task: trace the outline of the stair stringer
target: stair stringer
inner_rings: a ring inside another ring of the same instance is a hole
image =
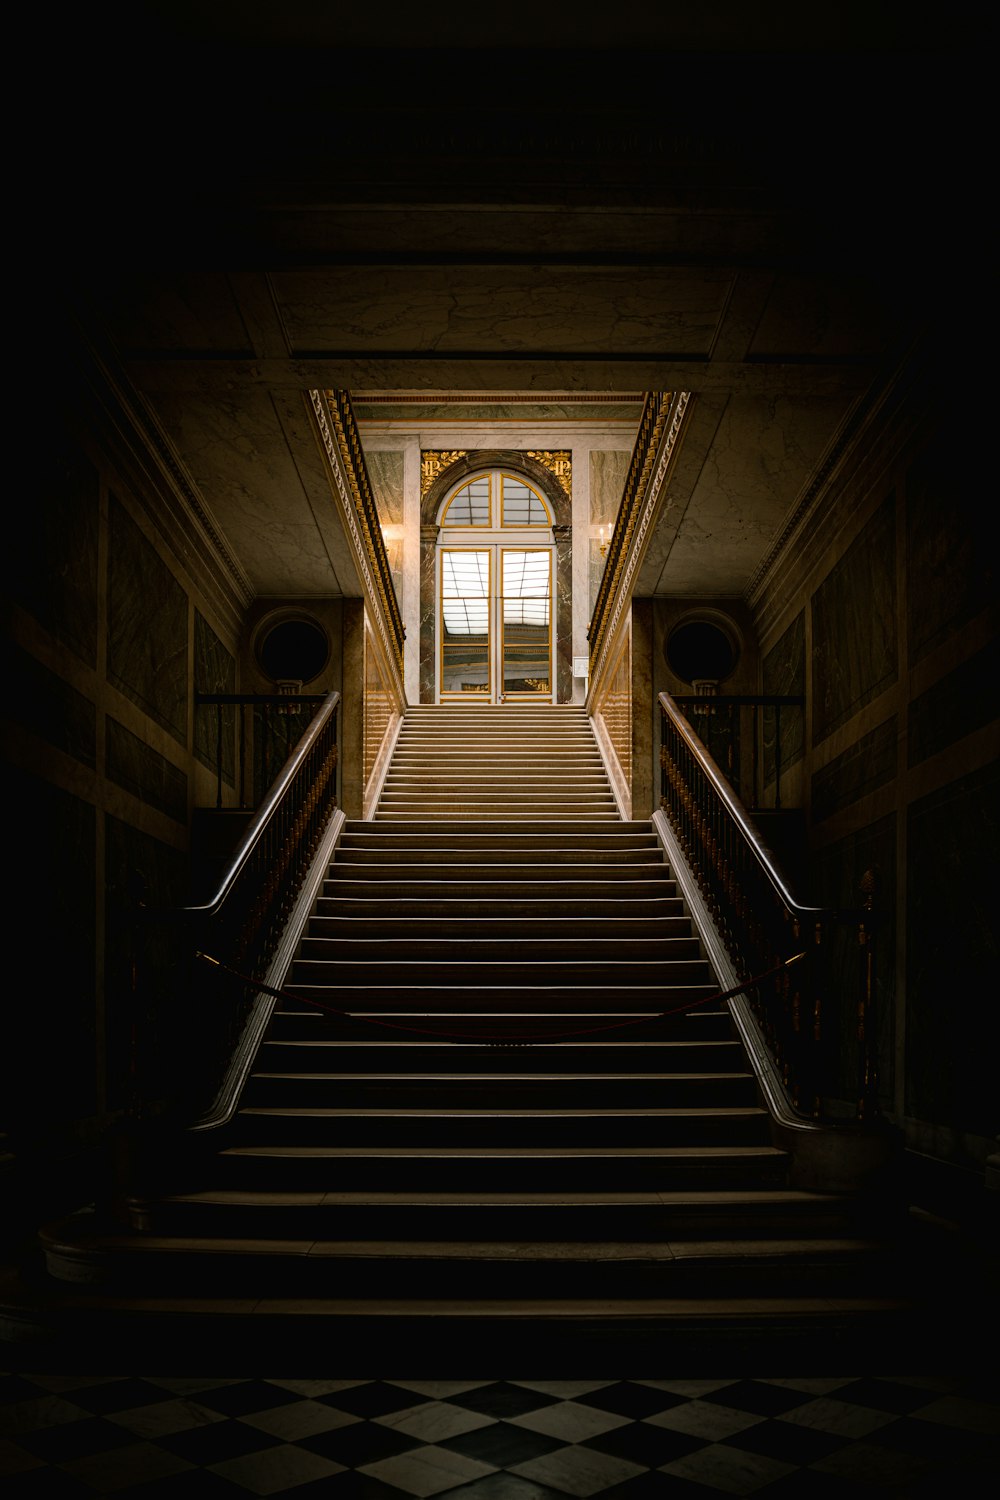
[[[602,718],[597,715],[591,715],[588,719],[621,820],[627,822],[632,820],[631,795],[622,768],[615,753]]]
[[[902,1134],[887,1122],[817,1121],[801,1115],[793,1105],[748,999],[742,994],[730,998],[727,1003],[769,1115],[773,1144],[789,1152],[789,1186],[800,1190],[858,1195],[881,1194],[891,1187],[893,1166],[901,1162]],[[720,989],[726,991],[742,982],[665,812],[658,808],[652,815],[652,824]]]

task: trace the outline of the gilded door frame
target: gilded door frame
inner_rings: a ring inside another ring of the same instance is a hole
[[[464,478],[471,478],[485,470],[499,468],[524,478],[544,495],[555,519],[551,531],[555,549],[552,606],[554,643],[554,702],[571,702],[573,697],[572,652],[572,496],[549,467],[523,452],[513,450],[479,450],[461,454],[433,480],[421,500],[420,610],[420,702],[437,702],[438,674],[437,583],[439,529],[437,517],[442,500]]]

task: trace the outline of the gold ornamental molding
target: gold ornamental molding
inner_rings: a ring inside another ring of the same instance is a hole
[[[550,471],[559,482],[569,500],[572,496],[572,450],[527,450],[526,456],[540,463]]]
[[[457,460],[466,456],[469,450],[421,450],[421,500],[425,497],[430,488],[444,470]]]
[[[609,548],[588,635],[590,648],[592,689],[597,685],[624,609],[629,605],[634,577],[646,547],[650,530],[661,506],[666,478],[678,451],[678,441],[691,393],[648,392]]]
[[[370,597],[377,605],[377,626],[389,661],[394,663],[402,681],[404,639],[405,633],[371,486],[356,425],[347,392],[337,390],[313,391],[309,393],[345,518]]]
[[[475,455],[472,450],[421,450],[421,500],[425,497],[442,472],[458,460]],[[525,450],[521,456],[529,458],[545,467],[557,479],[568,500],[572,495],[572,450]]]

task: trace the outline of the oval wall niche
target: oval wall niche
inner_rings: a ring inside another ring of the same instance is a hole
[[[677,677],[688,684],[705,681],[721,683],[731,676],[739,662],[742,646],[735,628],[725,618],[693,617],[689,616],[678,622],[668,636],[665,647],[665,653],[668,664]]]
[[[305,684],[319,676],[329,660],[330,644],[326,633],[317,621],[307,616],[296,615],[263,623],[257,635],[254,652],[260,670],[274,683],[295,681]]]

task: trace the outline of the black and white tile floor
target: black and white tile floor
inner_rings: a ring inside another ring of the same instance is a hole
[[[121,1496],[160,1500],[286,1495],[341,1500],[495,1500],[671,1500],[675,1497],[934,1497],[969,1500],[996,1494],[1000,1467],[1000,1378],[877,1377],[661,1380],[367,1380],[96,1376],[11,1373],[0,1376],[0,1491],[4,1499]]]

